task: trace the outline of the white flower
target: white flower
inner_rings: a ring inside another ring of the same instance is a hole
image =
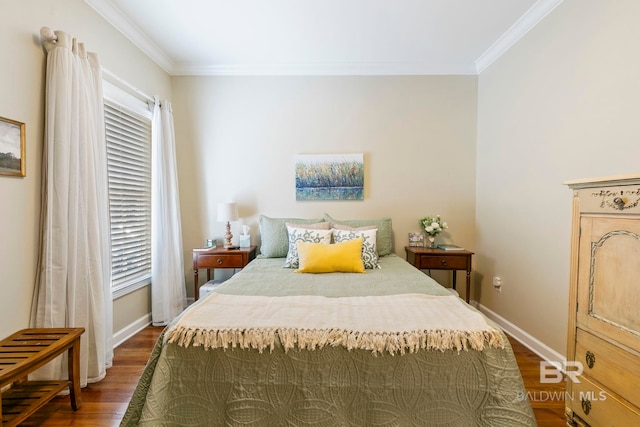
[[[421,226],[429,237],[434,237],[440,233],[449,226],[444,222],[442,222],[440,215],[434,216],[428,216],[423,218],[419,220]]]

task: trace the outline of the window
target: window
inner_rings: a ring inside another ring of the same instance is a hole
[[[114,298],[125,294],[150,283],[151,279],[151,138],[152,116],[146,103],[105,80],[104,84],[105,104],[105,117],[111,234],[112,290]]]

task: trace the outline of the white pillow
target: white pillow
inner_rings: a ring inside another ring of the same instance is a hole
[[[363,238],[362,257],[365,269],[379,268],[378,259],[378,254],[376,245],[377,229],[375,228],[366,228],[364,227],[360,229],[340,229],[334,228],[332,229],[334,242],[338,243],[360,238]]]
[[[289,245],[288,251],[284,267],[289,268],[299,268],[299,259],[296,244],[298,242],[318,243],[327,244],[331,244],[332,230],[313,229],[305,228],[303,225],[299,227],[290,225],[287,226]]]

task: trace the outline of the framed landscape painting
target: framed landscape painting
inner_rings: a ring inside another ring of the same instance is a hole
[[[296,157],[295,171],[296,189],[296,201],[327,200],[364,200],[364,169],[363,154],[300,155]]]
[[[25,160],[25,124],[6,118],[0,117],[0,175],[19,176],[26,177]]]

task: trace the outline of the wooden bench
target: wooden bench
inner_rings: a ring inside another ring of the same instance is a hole
[[[2,427],[15,426],[22,422],[68,386],[73,410],[77,410],[81,406],[79,360],[80,356],[80,337],[85,328],[42,328],[40,329],[24,329],[0,341],[0,390],[6,386],[11,385],[8,389],[1,393],[0,401],[2,408],[0,415],[0,423]],[[27,381],[27,375],[49,362],[68,350],[68,380],[52,381]]]

